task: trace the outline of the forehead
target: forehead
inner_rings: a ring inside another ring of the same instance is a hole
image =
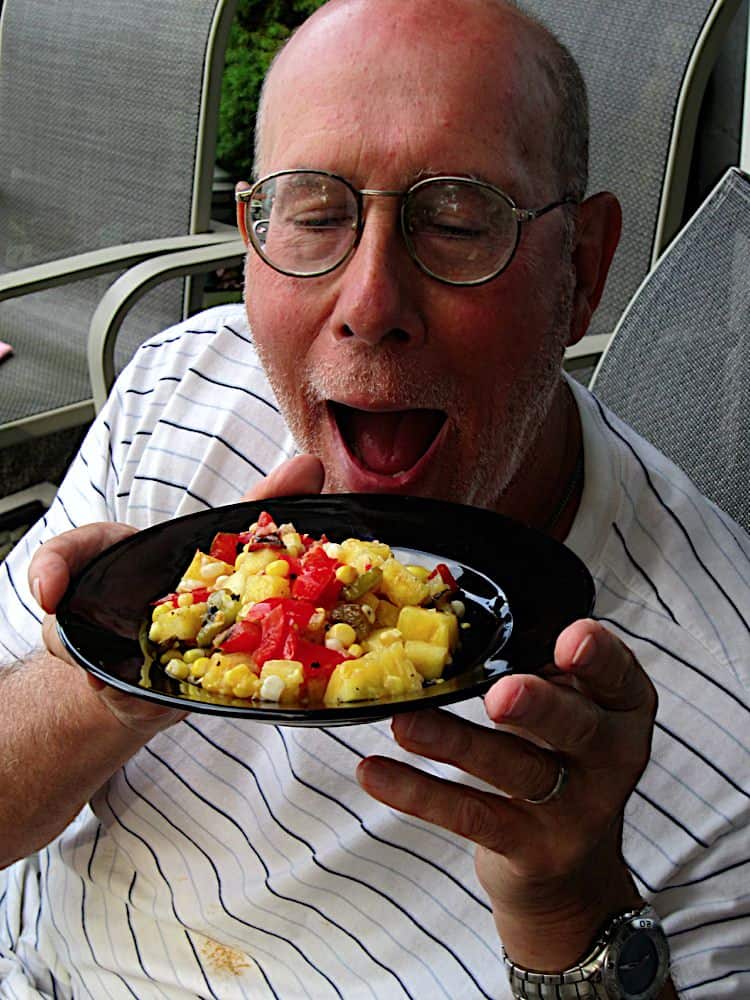
[[[520,198],[531,185],[538,191],[550,169],[551,128],[546,125],[556,103],[537,67],[535,34],[520,17],[497,4],[470,0],[396,0],[344,0],[326,8],[303,27],[278,60],[267,86],[260,168],[262,172],[293,166],[313,166],[345,173],[358,184],[403,187],[424,173],[449,172],[473,174],[507,187]]]

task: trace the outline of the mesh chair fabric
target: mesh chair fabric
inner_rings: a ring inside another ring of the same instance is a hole
[[[623,210],[623,232],[602,300],[588,331],[593,334],[610,334],[650,266],[676,108],[686,69],[700,33],[712,10],[722,5],[721,0],[601,0],[582,0],[576,4],[552,3],[548,0],[521,0],[520,6],[546,23],[575,56],[582,70],[589,93],[591,134],[589,191],[612,190],[619,197]]]
[[[750,531],[750,267],[750,178],[734,168],[727,172],[696,215],[665,253],[628,308],[595,376],[593,388],[599,398],[682,468],[708,497]]]
[[[5,0],[0,44],[0,273],[105,246],[190,233],[205,56],[217,2],[187,3],[182,0],[98,0],[95,4],[73,0]],[[57,289],[0,303],[0,338],[14,345],[15,357],[0,369],[0,424],[90,397],[86,363],[87,328],[97,302],[116,273]],[[147,335],[181,318],[183,282],[175,282],[149,295],[148,305],[129,316],[118,338],[119,365]],[[203,225],[209,224],[210,181]]]

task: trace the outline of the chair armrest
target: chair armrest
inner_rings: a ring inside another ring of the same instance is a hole
[[[114,281],[102,297],[92,318],[88,339],[88,364],[95,408],[97,413],[105,402],[114,381],[114,350],[116,337],[127,313],[137,301],[151,289],[161,283],[172,278],[200,273],[222,267],[235,266],[244,259],[246,248],[243,239],[224,239],[196,249],[167,254],[138,263]]]
[[[118,245],[84,253],[9,272],[0,276],[0,301],[126,268],[148,258],[193,248],[231,242],[237,239],[236,228],[229,231],[223,231],[178,236]]]
[[[586,335],[576,343],[566,349],[563,361],[563,367],[570,372],[595,365],[599,358],[605,351],[611,339],[611,334]]]

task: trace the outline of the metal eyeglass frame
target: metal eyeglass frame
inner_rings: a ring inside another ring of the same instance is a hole
[[[279,273],[289,276],[305,278],[319,277],[332,272],[349,260],[354,253],[360,241],[364,227],[364,197],[396,197],[401,199],[400,214],[400,229],[410,257],[421,271],[439,282],[454,286],[477,286],[493,280],[506,270],[514,258],[520,240],[522,224],[534,221],[557,207],[568,204],[579,204],[579,199],[568,196],[537,209],[520,209],[507,193],[490,183],[463,176],[441,175],[422,179],[403,191],[372,189],[357,189],[345,178],[332,172],[310,168],[279,170],[260,178],[250,188],[236,192],[235,199],[238,206],[238,225],[245,243],[256,251],[264,263]],[[483,277],[469,280],[456,280],[442,277],[431,270],[417,257],[408,235],[405,216],[407,200],[413,193],[426,186],[445,181],[484,188],[502,199],[511,209],[516,225],[516,237],[508,258],[498,269]],[[357,220],[354,241],[343,257],[330,266],[316,272],[298,272],[285,269],[273,263],[262,250],[253,226],[247,227],[247,217],[248,207],[258,187],[275,178],[298,174],[312,174],[333,179],[344,184],[354,196],[357,206]]]

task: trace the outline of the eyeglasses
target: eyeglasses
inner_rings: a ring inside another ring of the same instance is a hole
[[[360,240],[364,224],[363,201],[366,196],[400,198],[400,226],[409,254],[423,272],[449,285],[479,285],[496,277],[510,264],[520,240],[521,224],[533,221],[560,205],[577,203],[570,196],[537,209],[520,209],[506,193],[489,183],[458,176],[439,176],[421,180],[404,191],[356,189],[346,179],[328,172],[309,169],[280,170],[258,180],[252,188],[237,192],[238,222],[244,239],[271,268],[293,277],[321,276],[339,267],[352,255]]]

